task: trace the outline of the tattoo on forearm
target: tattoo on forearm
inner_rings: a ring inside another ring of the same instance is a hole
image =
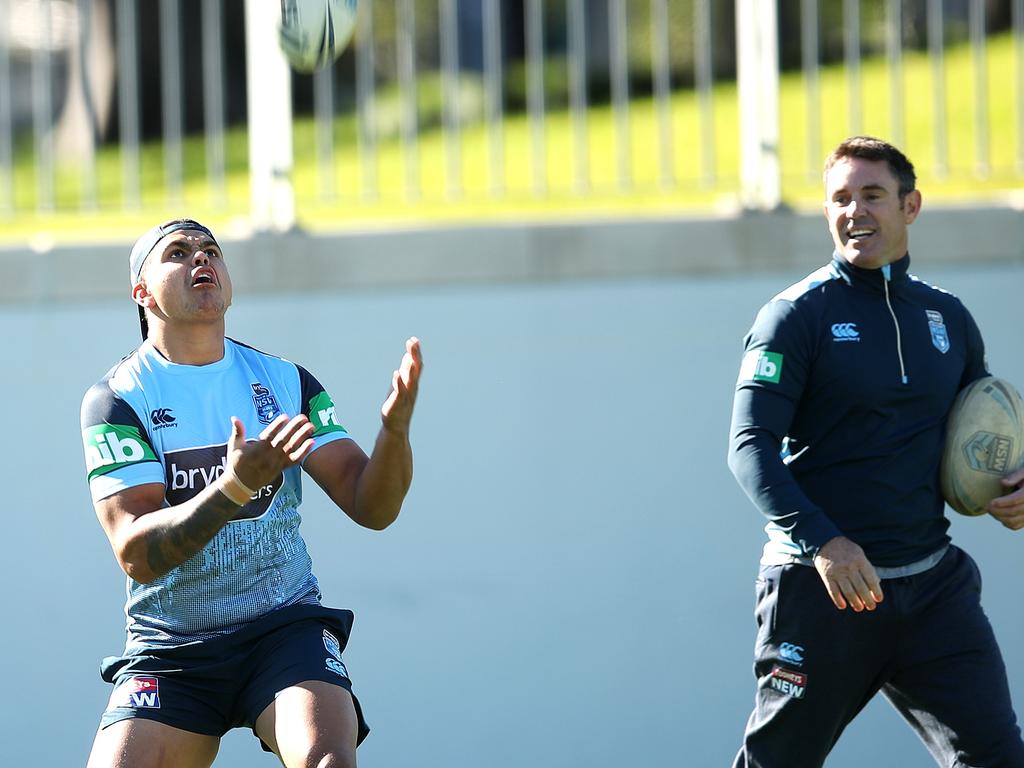
[[[218,491],[193,502],[196,506],[185,519],[177,523],[164,525],[153,531],[148,541],[147,554],[148,565],[154,574],[162,575],[184,562],[203,548],[213,537],[239,507],[222,493]]]

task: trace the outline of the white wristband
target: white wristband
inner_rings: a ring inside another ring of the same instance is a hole
[[[243,506],[249,503],[255,494],[255,491],[251,489],[239,480],[239,478],[230,470],[226,470],[220,477],[220,491],[232,501],[239,506]]]

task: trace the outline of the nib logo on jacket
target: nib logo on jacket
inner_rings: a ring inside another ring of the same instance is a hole
[[[784,357],[783,354],[764,350],[753,350],[746,353],[743,358],[740,370],[739,381],[757,381],[773,383],[780,383]]]

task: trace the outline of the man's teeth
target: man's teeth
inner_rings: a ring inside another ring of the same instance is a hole
[[[867,236],[873,233],[873,230],[867,229],[855,229],[849,231],[849,236],[853,238],[857,238]]]

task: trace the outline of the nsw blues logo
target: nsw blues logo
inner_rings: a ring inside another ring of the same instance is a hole
[[[261,383],[257,382],[251,384],[254,394],[252,399],[260,422],[269,425],[281,411],[274,395],[265,387]]]
[[[109,708],[157,709],[161,707],[159,695],[159,683],[158,678],[150,676],[136,676],[130,678],[117,688],[111,699]]]
[[[930,310],[926,310],[926,314],[930,331],[932,343],[941,353],[945,354],[950,348],[950,342],[946,327],[942,315],[938,311]]]

